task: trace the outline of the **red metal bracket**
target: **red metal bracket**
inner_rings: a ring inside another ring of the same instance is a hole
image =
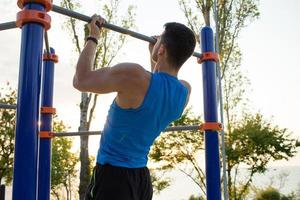
[[[56,114],[56,109],[52,107],[41,107],[41,113],[46,114],[54,114],[52,115]]]
[[[43,61],[53,61],[54,63],[58,63],[58,56],[55,54],[50,54],[50,55],[46,53],[43,55]]]
[[[206,61],[210,61],[219,62],[219,54],[214,52],[205,52],[204,54],[203,52],[201,57],[197,59],[198,63],[201,64]]]
[[[217,122],[207,122],[200,125],[200,130],[203,131],[209,130],[212,131],[221,131],[223,128],[222,124]]]
[[[47,13],[43,11],[31,10],[23,10],[17,13],[17,18],[16,23],[17,27],[21,27],[26,23],[34,22],[39,23],[43,25],[45,29],[46,30],[50,29],[51,25],[51,18]]]
[[[31,3],[35,3],[42,4],[45,8],[45,9],[47,12],[51,10],[52,8],[52,0],[18,0],[17,3],[18,7],[22,9],[24,8],[25,4]]]
[[[50,139],[54,137],[55,137],[54,133],[49,131],[40,131],[39,133],[39,137],[42,138],[46,138]]]

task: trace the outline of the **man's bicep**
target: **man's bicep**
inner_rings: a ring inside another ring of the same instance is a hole
[[[85,84],[84,88],[86,88],[86,91],[89,92],[97,93],[101,94],[113,92],[119,92],[125,89],[129,83],[130,79],[131,78],[127,77],[132,75],[135,69],[133,66],[135,64],[127,63],[122,63],[116,65],[112,67],[103,68],[93,71],[92,71],[88,74],[84,84]]]
[[[88,92],[98,93],[100,94],[113,92],[117,92],[120,80],[117,80],[121,78],[120,77],[117,72],[116,69],[106,67],[108,68],[103,68],[93,71],[90,72],[86,81],[85,82]]]

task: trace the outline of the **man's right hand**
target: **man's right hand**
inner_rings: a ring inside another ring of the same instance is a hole
[[[89,25],[88,24],[89,30],[89,36],[96,38],[98,41],[100,38],[101,28],[100,28],[96,25],[99,24],[101,26],[105,23],[105,19],[100,16],[101,15],[94,15],[93,14],[92,19]]]
[[[153,48],[155,44],[156,43],[149,43],[148,49],[149,48],[150,55],[152,55]],[[150,36],[157,41],[157,40],[159,36]]]

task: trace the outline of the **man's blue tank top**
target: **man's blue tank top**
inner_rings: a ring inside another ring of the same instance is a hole
[[[111,105],[108,114],[105,126],[102,133],[100,143],[100,147],[98,151],[97,162],[102,165],[107,164],[123,167],[132,168],[146,167],[147,163],[149,150],[154,141],[165,128],[173,121],[181,117],[187,98],[188,90],[177,78],[166,73],[158,72],[160,73],[152,73],[151,80],[147,92],[141,105],[135,109],[121,109],[114,100]]]

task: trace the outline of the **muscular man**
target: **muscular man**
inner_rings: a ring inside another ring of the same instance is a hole
[[[151,72],[146,71],[143,67],[135,63],[121,63],[109,68],[103,68],[93,71],[92,68],[96,49],[101,30],[96,26],[96,22],[101,24],[105,23],[104,19],[99,16],[93,16],[90,26],[90,35],[82,52],[79,58],[73,82],[75,88],[83,92],[104,93],[117,92],[116,97],[112,103],[109,110],[105,126],[101,135],[100,146],[97,157],[97,162],[93,172],[91,182],[86,195],[86,200],[151,200],[153,191],[149,171],[147,167],[148,154],[151,146],[160,133],[173,121],[181,117],[183,110],[188,101],[191,89],[190,85],[186,81],[178,80],[177,75],[181,67],[184,63],[193,53],[195,46],[195,37],[192,31],[185,26],[179,23],[169,23],[165,24],[163,33],[156,37],[157,41],[155,45],[149,44],[149,48],[151,56]]]

